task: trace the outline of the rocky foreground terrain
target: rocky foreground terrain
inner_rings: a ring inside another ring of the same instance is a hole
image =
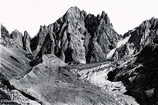
[[[47,26],[40,26],[39,31],[35,37],[31,38],[28,32],[26,31],[22,33],[17,30],[10,33],[8,31],[3,25],[1,25],[0,48],[0,104],[3,105],[158,105],[158,18],[153,18],[144,21],[137,27],[127,32],[123,35],[118,34],[114,29],[112,24],[108,16],[104,11],[99,15],[88,14],[76,7],[71,7],[64,15],[55,22]]]

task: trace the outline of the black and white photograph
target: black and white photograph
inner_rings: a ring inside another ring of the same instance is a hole
[[[0,0],[0,105],[158,105],[158,0]]]

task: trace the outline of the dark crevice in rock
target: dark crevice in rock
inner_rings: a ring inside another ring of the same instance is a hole
[[[15,57],[11,56],[9,57],[14,60],[19,63],[20,63]]]
[[[86,16],[85,21],[85,26],[92,37],[94,37],[94,33],[95,33],[99,24],[99,21],[97,17],[92,14],[90,14]]]
[[[28,94],[22,91],[15,88],[17,90],[23,95],[29,99],[37,102],[42,105],[44,105],[43,102],[36,98],[31,95]]]
[[[35,37],[31,39],[31,43],[30,46],[32,51],[33,51],[37,48],[38,42],[38,38],[39,40],[38,36],[35,36]]]
[[[37,65],[42,62],[42,58],[40,57],[41,58],[37,57],[35,59],[31,60],[29,64],[31,65],[29,66],[33,66],[32,67],[36,65]]]
[[[72,56],[73,50],[71,48],[67,48],[67,50],[65,52],[65,61],[66,63],[74,61],[73,60]]]

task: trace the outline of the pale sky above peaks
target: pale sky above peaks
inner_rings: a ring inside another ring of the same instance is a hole
[[[50,24],[54,22],[60,17],[64,15],[64,14],[70,7],[75,6],[79,7],[81,10],[85,10],[88,13],[92,13],[96,15],[101,13],[104,10],[108,15],[113,25],[115,30],[119,33],[122,34],[133,28],[137,26],[143,21],[152,17],[157,17],[158,19],[158,0],[0,0],[0,23],[4,25],[10,32],[14,30],[14,29],[18,29],[21,33],[25,30],[27,30],[32,37],[37,34],[37,33],[39,29],[40,25],[46,25]]]

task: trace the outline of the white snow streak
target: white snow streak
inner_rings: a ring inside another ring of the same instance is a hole
[[[119,41],[117,44],[116,48],[118,48],[127,43],[130,37],[129,35],[128,37],[124,38],[124,39]]]
[[[127,43],[130,37],[129,35],[128,37],[127,37],[122,40],[121,40],[117,43],[116,48],[112,49],[107,55],[106,57],[107,59],[111,59],[115,52],[117,48],[118,48],[122,46]]]
[[[113,49],[108,53],[106,57],[107,59],[111,59],[116,50],[116,48]]]

